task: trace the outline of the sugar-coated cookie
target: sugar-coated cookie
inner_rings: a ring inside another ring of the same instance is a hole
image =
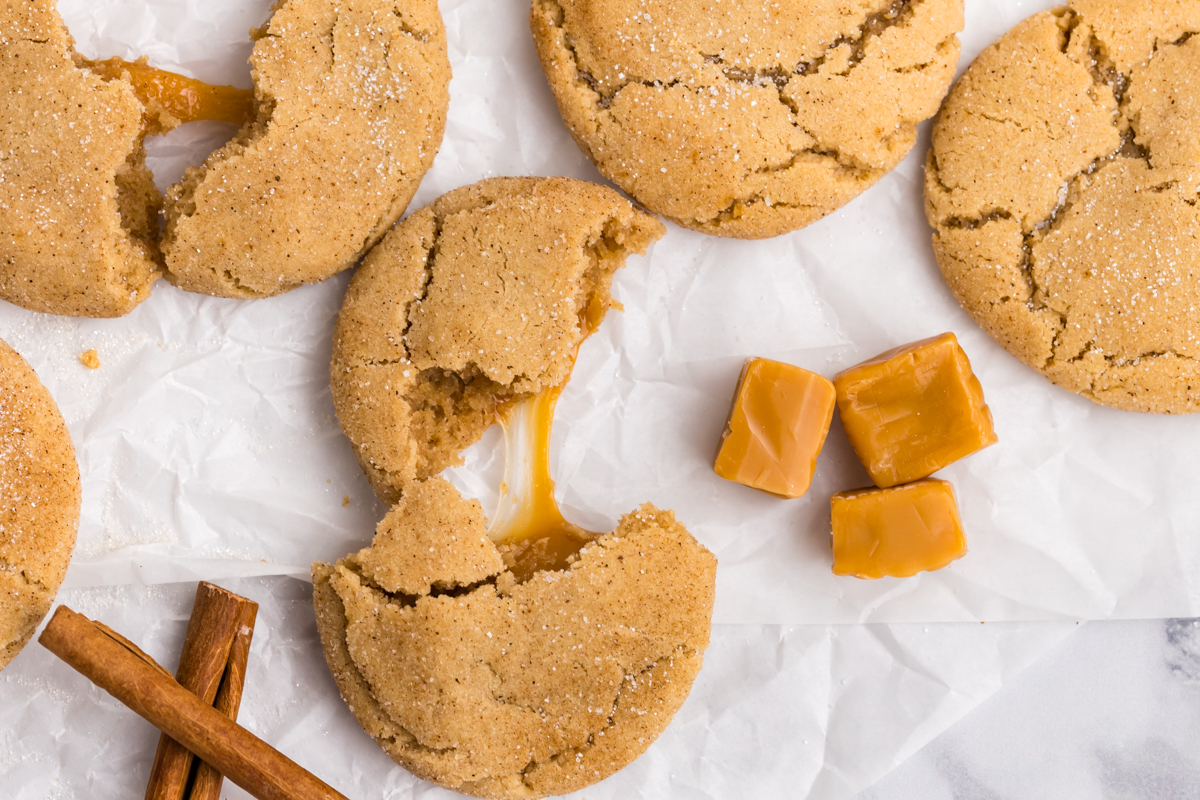
[[[124,315],[149,296],[151,285],[159,275],[158,218],[161,198],[145,165],[143,142],[143,106],[126,81],[106,82],[83,66],[52,0],[4,0],[0,6],[0,88],[6,100],[0,107],[0,299],[37,311],[77,316],[110,317]]]
[[[455,190],[402,222],[368,257],[350,285],[336,328],[331,373],[336,412],[378,494],[394,506],[378,527],[372,545],[333,564],[313,564],[314,604],[327,662],[352,713],[390,756],[420,777],[479,797],[532,798],[582,789],[624,767],[650,746],[688,695],[709,639],[717,560],[668,512],[646,505],[623,518],[612,534],[590,534],[565,521],[573,546],[551,560],[525,558],[564,531],[527,524],[489,526],[479,502],[465,499],[438,473],[497,420],[500,404],[556,391],[568,379],[578,346],[613,304],[608,292],[614,271],[664,233],[663,225],[606,187],[562,178],[499,178]]]
[[[330,374],[337,416],[376,492],[386,502],[396,502],[404,482],[436,476],[496,421],[496,404],[563,383],[570,373],[574,352],[585,336],[585,314],[605,312],[612,275],[630,253],[641,252],[664,232],[663,224],[604,186],[562,178],[496,178],[452,191],[399,224],[367,257],[347,291],[335,331]]]
[[[1200,206],[1200,26],[1200,0],[1074,0],[1070,5],[1026,19],[980,55],[955,86],[935,124],[926,180],[927,216],[935,229],[934,246],[943,275],[961,304],[999,344],[1058,385],[1101,404],[1125,410],[1174,414],[1200,411]]]
[[[434,0],[281,0],[257,38],[251,57],[257,115],[228,143],[170,189],[164,204],[145,165],[144,137],[180,124],[155,99],[139,99],[129,72],[79,57],[52,0],[4,0],[0,10],[0,81],[9,96],[0,120],[0,298],[34,310],[78,316],[110,317],[125,314],[147,297],[160,274],[186,290],[236,298],[264,297],[324,279],[355,264],[401,216],[440,145],[446,118],[450,72],[443,24]],[[165,211],[166,224],[160,238],[159,214]]]
[[[48,611],[66,571],[75,542],[81,499],[79,471],[70,435],[54,401],[25,360],[5,343],[0,342],[0,669],[9,663],[30,639],[37,625]]]
[[[257,38],[251,59],[260,117],[168,192],[163,246],[168,280],[188,290],[229,297],[261,297],[325,279],[355,264],[401,216],[440,146],[446,118],[450,72],[443,24],[435,0],[283,0]]]
[[[711,234],[744,238],[767,238],[806,226],[849,202],[897,165],[915,144],[917,124],[934,115],[953,78],[960,50],[957,34],[963,27],[963,0],[651,0],[532,0],[531,25],[542,66],[571,135],[603,174],[651,210],[684,226]]]
[[[647,505],[623,518],[615,531],[586,545],[568,570],[540,572],[524,583],[516,583],[489,537],[480,503],[465,500],[443,479],[408,484],[402,500],[380,524],[373,545],[334,564],[314,564],[314,603],[325,656],[343,697],[359,722],[391,757],[421,778],[484,798],[534,798],[578,790],[609,776],[638,757],[664,729],[688,695],[709,640],[717,561],[670,514]]]

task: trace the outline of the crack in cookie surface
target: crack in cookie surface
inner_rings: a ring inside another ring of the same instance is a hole
[[[530,18],[543,67],[572,136],[603,173],[652,210],[688,227],[717,234],[753,238],[776,235],[809,223],[842,206],[893,168],[913,146],[916,124],[932,115],[949,85],[957,59],[963,7],[958,0],[862,0],[852,3],[739,3],[731,20],[711,18],[689,4],[666,11],[654,2],[625,10],[622,0],[534,0]]]
[[[1115,4],[1086,0],[1066,9],[1034,15],[984,52],[954,89],[935,125],[934,146],[927,161],[926,201],[940,267],[960,302],[1001,345],[1056,383],[1100,403],[1129,410],[1177,414],[1200,410],[1200,373],[1193,361],[1200,322],[1193,310],[1200,297],[1200,220],[1195,207],[1200,180],[1200,152],[1185,142],[1194,141],[1196,114],[1187,111],[1200,101],[1191,86],[1200,70],[1200,52],[1189,35],[1147,36],[1138,32],[1155,10],[1142,2],[1124,10],[1116,27]],[[1200,2],[1184,2],[1200,27]],[[1145,41],[1138,59],[1129,41]]]

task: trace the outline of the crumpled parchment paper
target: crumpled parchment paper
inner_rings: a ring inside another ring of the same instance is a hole
[[[720,561],[714,644],[693,696],[670,729],[642,760],[586,796],[730,796],[752,790],[842,797],[872,782],[1087,618],[1200,616],[1200,418],[1153,418],[1105,410],[1053,387],[991,342],[959,308],[939,277],[922,211],[922,166],[929,127],[905,164],[848,207],[806,230],[765,242],[725,241],[671,227],[667,236],[618,274],[613,291],[623,305],[585,345],[557,411],[551,462],[565,514],[585,527],[603,531],[644,501],[672,509]],[[124,320],[73,320],[0,307],[0,335],[31,362],[64,411],[78,450],[85,489],[79,543],[61,600],[86,606],[173,666],[196,579],[213,580],[266,601],[243,721],[353,797],[423,795],[431,789],[391,766],[354,723],[321,664],[304,581],[311,561],[335,559],[366,544],[385,510],[373,497],[334,418],[327,377],[331,333],[347,275],[276,298],[239,302],[187,294],[160,281],[150,299]],[[972,553],[946,570],[903,581],[862,582],[830,574],[828,495],[869,483],[836,422],[807,498],[784,502],[718,479],[709,468],[741,363],[750,354],[782,359],[829,375],[894,345],[953,330],[972,359],[996,418],[1001,443],[944,471],[957,488]],[[560,175],[600,180],[566,133],[537,63],[527,24],[528,0],[441,0],[454,72],[446,140],[411,209],[451,189],[493,175]],[[33,644],[0,677],[0,786],[22,797],[89,797],[110,784],[128,795],[142,790],[154,733]],[[250,86],[246,30],[268,18],[270,0],[60,0],[60,9],[85,56],[149,56],[152,64],[216,82]],[[197,122],[148,143],[151,167],[163,189],[232,134],[230,126]],[[962,66],[1013,23],[1053,3],[1048,0],[969,0]],[[450,477],[491,508],[499,480],[501,437],[493,429]],[[93,372],[78,362],[86,349],[96,348],[103,366]]]

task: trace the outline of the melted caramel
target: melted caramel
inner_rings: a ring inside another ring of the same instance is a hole
[[[183,123],[201,120],[219,121],[242,125],[252,121],[256,115],[255,92],[228,86],[215,86],[195,79],[152,67],[142,61],[130,62],[120,58],[111,58],[103,61],[89,61],[86,65],[106,81],[120,79],[126,73],[140,101],[148,107],[155,101],[169,114]],[[148,126],[155,129],[156,122]]]
[[[507,404],[501,410],[499,416],[505,432],[506,460],[501,505],[489,532],[492,539],[503,543],[501,551],[506,563],[518,581],[528,580],[536,571],[565,569],[570,559],[594,535],[564,519],[554,496],[555,485],[550,475],[549,462],[549,445],[554,409],[563,386],[556,386],[533,397]]]
[[[498,419],[505,432],[506,458],[500,505],[489,529],[490,538],[498,543],[506,565],[518,581],[526,581],[538,571],[565,569],[579,550],[598,535],[567,521],[561,513],[554,495],[555,485],[550,473],[549,448],[555,406],[566,382],[534,396],[502,404],[498,410]],[[594,294],[579,312],[580,323],[585,339],[599,327],[610,303]]]

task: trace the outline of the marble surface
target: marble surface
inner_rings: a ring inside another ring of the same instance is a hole
[[[1200,797],[1200,620],[1090,622],[1027,671],[868,790],[861,792],[856,800],[950,800],[1004,800],[1043,797],[1061,800],[1108,798],[1115,800],[1171,800]]]

